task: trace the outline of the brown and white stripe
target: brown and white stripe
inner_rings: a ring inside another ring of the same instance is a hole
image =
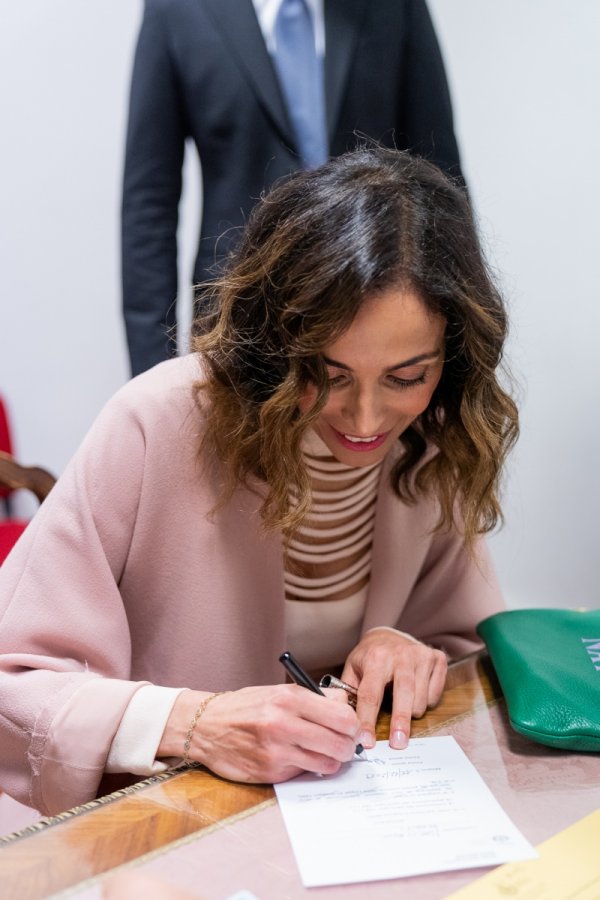
[[[310,514],[289,543],[285,566],[285,585],[288,645],[303,663],[312,669],[341,663],[358,639],[368,592],[377,489],[381,471],[381,463],[362,468],[353,468],[338,462],[317,435],[311,431],[305,440],[303,451],[312,482],[313,500]]]

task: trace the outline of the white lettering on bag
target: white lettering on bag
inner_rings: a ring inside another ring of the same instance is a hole
[[[585,648],[596,671],[600,671],[600,638],[581,638],[581,639],[585,646]]]

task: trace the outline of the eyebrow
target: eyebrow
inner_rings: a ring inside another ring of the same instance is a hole
[[[397,369],[406,368],[424,362],[433,360],[437,358],[442,354],[439,348],[438,350],[416,356],[387,368],[385,372],[391,372]],[[343,369],[348,371],[352,371],[351,367],[342,362],[334,360],[326,356],[323,356],[323,361],[330,366]]]

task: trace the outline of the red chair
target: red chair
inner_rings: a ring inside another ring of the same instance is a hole
[[[33,492],[41,504],[57,480],[47,471],[37,466],[31,467],[22,466],[13,459],[12,452],[12,442],[7,412],[0,396],[0,498],[4,507],[4,517],[0,519],[0,566],[29,522],[11,516],[10,496],[15,490],[24,489]]]
[[[0,452],[13,456],[12,442],[6,409],[1,396],[0,397]],[[8,499],[11,492],[9,488],[0,485],[0,498],[3,501],[6,511],[7,516],[9,512],[8,505]]]

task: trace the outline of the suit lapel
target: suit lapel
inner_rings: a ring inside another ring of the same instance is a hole
[[[368,0],[324,0],[325,30],[325,88],[328,134],[331,141],[335,132],[344,91],[359,32],[361,27]]]
[[[224,42],[231,52],[233,61],[241,68],[274,126],[289,147],[295,148],[293,133],[274,67],[266,47],[251,0],[204,0],[205,7],[221,35]]]

